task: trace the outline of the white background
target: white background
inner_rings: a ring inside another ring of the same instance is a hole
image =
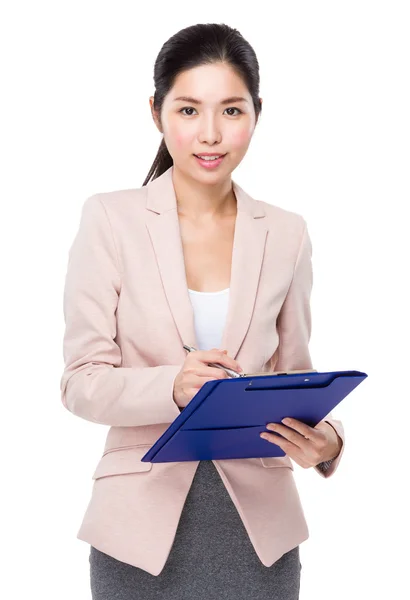
[[[181,28],[200,22],[223,22],[237,28],[253,46],[260,61],[262,116],[246,156],[232,178],[254,197],[302,214],[306,218],[313,245],[314,287],[312,297],[313,329],[310,348],[316,370],[358,369],[369,376],[333,413],[345,424],[346,450],[336,475],[325,481],[313,469],[303,470],[295,464],[294,472],[310,529],[310,539],[301,545],[302,577],[300,599],[403,598],[408,590],[408,513],[409,347],[409,240],[408,236],[410,105],[409,74],[409,3],[393,1],[297,1],[276,3],[98,2],[14,2],[1,11],[1,208],[3,352],[1,386],[2,414],[2,558],[1,596],[10,600],[38,596],[45,600],[90,599],[88,545],[75,538],[92,490],[91,476],[101,454],[108,428],[75,417],[60,404],[59,381],[63,371],[62,338],[64,330],[62,296],[69,247],[77,230],[82,202],[93,193],[142,186],[162,138],[151,118],[148,99],[153,93],[153,64],[162,44]]]

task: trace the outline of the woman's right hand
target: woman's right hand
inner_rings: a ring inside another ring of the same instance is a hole
[[[227,351],[214,348],[210,350],[198,350],[189,352],[181,369],[174,380],[173,397],[176,404],[181,408],[185,408],[202,386],[208,381],[228,378],[229,376],[223,369],[209,366],[208,363],[218,363],[235,371],[239,372],[243,371],[238,362],[227,355]]]

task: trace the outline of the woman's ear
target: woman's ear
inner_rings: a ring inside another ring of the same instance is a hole
[[[149,101],[152,117],[156,126],[157,126],[158,130],[162,133],[162,128],[160,123],[156,112],[153,105],[154,105],[154,98],[152,95],[149,99]]]
[[[261,112],[259,112],[259,113],[256,124],[260,123],[259,122],[259,120],[261,116]],[[262,105],[263,99],[261,97],[259,99],[261,108],[262,110]]]

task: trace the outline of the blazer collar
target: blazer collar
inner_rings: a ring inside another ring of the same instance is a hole
[[[195,331],[193,310],[188,290],[175,191],[173,183],[173,165],[168,170],[145,186],[148,217],[146,223],[156,257],[166,296],[180,337],[179,342],[184,356],[187,355],[181,344],[198,347]],[[266,215],[263,205],[245,192],[236,182],[232,180],[233,191],[237,200],[237,213],[232,255],[230,293],[227,317],[222,337],[221,348],[226,349],[231,357],[236,358],[246,334],[253,314],[263,260],[268,229]]]

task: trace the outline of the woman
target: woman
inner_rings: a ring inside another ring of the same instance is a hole
[[[281,425],[265,435],[266,443],[277,443],[287,454],[282,457],[164,463],[141,462],[143,456],[206,381],[227,376],[224,370],[209,366],[213,361],[244,372],[313,368],[308,349],[311,327],[309,303],[312,285],[311,246],[305,222],[300,215],[252,198],[230,176],[246,154],[260,114],[258,61],[252,48],[235,29],[219,24],[200,24],[181,30],[164,44],[155,63],[155,95],[149,99],[153,118],[164,139],[142,188],[97,194],[85,200],[79,228],[70,252],[64,295],[65,334],[64,339],[65,368],[61,382],[61,398],[65,408],[85,419],[110,426],[104,451],[95,471],[92,496],[77,537],[90,544],[90,583],[94,600],[242,598],[292,600],[299,597],[300,571],[299,545],[309,534],[293,477],[292,459],[305,468],[313,466],[325,478],[335,472],[343,452],[343,426],[331,417],[312,428],[297,421]],[[182,344],[198,348],[187,356]],[[212,163],[209,154],[222,156]]]

